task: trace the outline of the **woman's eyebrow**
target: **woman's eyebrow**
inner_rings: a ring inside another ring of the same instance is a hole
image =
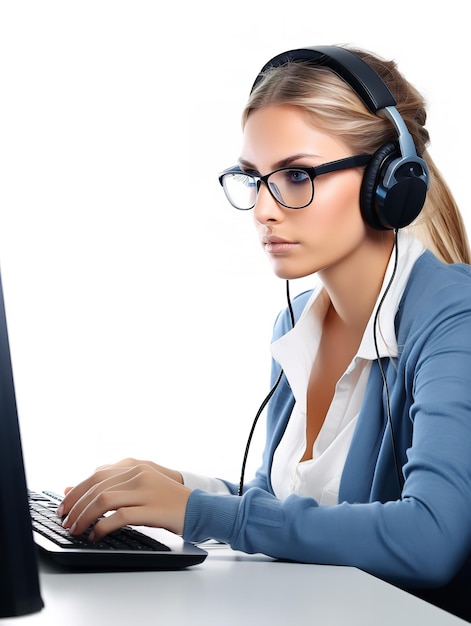
[[[282,159],[277,162],[273,163],[273,170],[288,166],[295,162],[307,157],[310,158],[320,158],[319,155],[312,154],[306,153],[299,153]],[[246,169],[254,171],[258,171],[258,169],[255,165],[248,161],[242,158],[239,158],[239,164]]]

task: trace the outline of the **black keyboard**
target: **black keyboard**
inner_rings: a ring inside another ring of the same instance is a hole
[[[56,511],[63,497],[45,490],[40,492],[29,490],[29,503],[34,541],[38,549],[38,555],[47,559],[56,565],[64,566],[68,569],[79,569],[87,571],[171,570],[184,568],[204,562],[208,552],[178,536],[163,529],[126,526],[107,535],[99,541],[91,542],[88,538],[91,528],[80,536],[71,535],[69,531],[62,527],[62,519],[58,517]]]
[[[62,527],[62,519],[55,513],[59,505],[59,500],[57,503],[42,494],[29,491],[29,503],[33,530],[50,540],[60,547],[65,548],[103,550],[152,551],[160,552],[171,550],[168,546],[130,527],[125,527],[110,533],[98,542],[89,542],[88,537],[91,527],[80,536],[72,536],[67,529]]]

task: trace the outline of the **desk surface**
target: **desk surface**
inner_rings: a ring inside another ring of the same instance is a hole
[[[264,556],[236,553],[225,547],[208,547],[209,555],[204,563],[186,570],[171,572],[95,573],[66,573],[41,562],[41,585],[45,609],[36,614],[23,617],[0,620],[1,625],[54,625],[62,623],[68,626],[120,625],[211,626],[277,626],[313,624],[376,626],[420,624],[449,626],[467,623],[357,569],[344,567],[310,565],[276,562]]]

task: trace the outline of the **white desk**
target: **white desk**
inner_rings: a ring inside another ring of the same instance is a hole
[[[42,594],[46,607],[39,613],[25,617],[0,620],[1,626],[14,625],[120,626],[300,626],[304,625],[393,626],[403,625],[454,626],[465,622],[402,591],[354,568],[281,563],[259,555],[253,556],[234,552],[224,547],[209,547],[207,560],[200,565],[182,571],[91,574],[87,573],[66,573],[41,563],[41,578]]]

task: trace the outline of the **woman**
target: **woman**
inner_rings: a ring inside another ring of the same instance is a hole
[[[220,180],[231,203],[239,209],[252,209],[260,241],[278,276],[286,280],[316,274],[320,281],[314,291],[299,295],[276,320],[273,341],[273,386],[268,407],[266,444],[262,464],[254,480],[243,487],[225,481],[172,471],[153,463],[129,459],[102,468],[67,493],[58,513],[67,515],[63,525],[78,535],[105,512],[116,511],[94,525],[92,541],[125,524],[162,526],[194,542],[212,538],[228,543],[235,549],[296,561],[356,566],[468,617],[466,602],[458,609],[461,587],[471,581],[471,300],[470,255],[461,217],[446,184],[427,152],[424,100],[391,63],[356,50],[352,77],[342,66],[344,52],[352,63],[350,51],[324,47],[317,62],[307,54],[283,56],[267,66],[257,79],[243,116],[243,144],[239,165],[222,173]],[[377,105],[362,84],[363,62],[383,79],[398,106]],[[394,191],[384,190],[392,166],[398,162]],[[404,157],[404,146],[409,140],[415,154]]]

